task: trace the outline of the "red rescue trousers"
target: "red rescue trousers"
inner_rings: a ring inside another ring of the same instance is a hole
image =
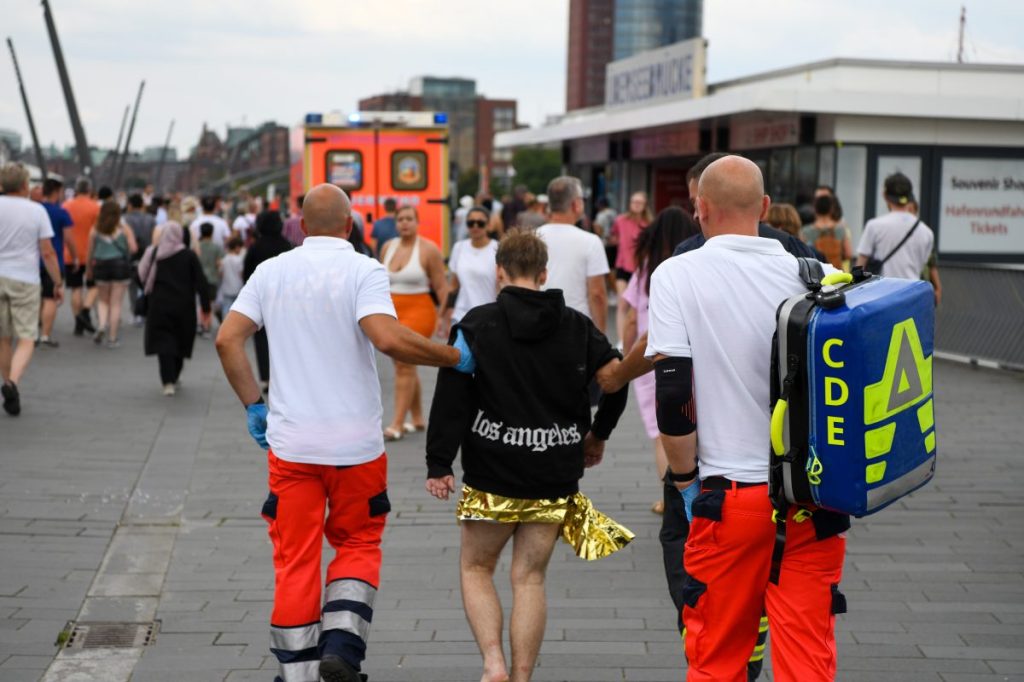
[[[270,494],[263,509],[273,547],[275,578],[274,604],[271,619],[271,648],[281,664],[281,678],[284,682],[318,680],[317,666],[321,653],[332,653],[345,659],[358,670],[364,655],[382,558],[380,543],[390,505],[387,495],[387,460],[385,454],[367,463],[351,466],[312,465],[281,460],[270,451],[268,460]],[[328,566],[326,596],[321,579],[321,558],[324,536],[337,553]]]
[[[838,535],[818,541],[811,519],[794,520],[795,508],[791,508],[786,525],[786,543],[778,585],[768,582],[776,530],[766,484],[727,490],[703,491],[693,503],[694,516],[685,549],[684,562],[688,576],[684,591],[685,652],[689,665],[687,681],[747,682],[747,663],[757,638],[759,621],[764,609],[770,624],[773,674],[776,682],[814,682],[835,680],[836,665],[833,602],[840,581],[845,551],[845,537]]]

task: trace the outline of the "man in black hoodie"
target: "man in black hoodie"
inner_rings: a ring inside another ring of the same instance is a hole
[[[546,278],[547,249],[543,241],[531,233],[511,234],[502,241],[496,257],[500,290],[497,302],[472,309],[453,331],[453,338],[463,335],[477,362],[473,376],[446,369],[440,371],[431,409],[427,439],[428,492],[445,501],[456,488],[451,464],[461,446],[464,488],[456,513],[462,524],[461,580],[465,610],[484,660],[483,680],[525,682],[530,679],[543,637],[546,620],[545,571],[559,534],[584,558],[596,559],[618,550],[633,538],[632,533],[600,514],[578,490],[584,468],[601,462],[605,443],[626,405],[627,388],[602,398],[592,424],[587,387],[595,375],[611,371],[621,357],[587,317],[565,305],[561,290],[539,291]],[[502,549],[515,536],[511,569],[514,603],[510,628],[512,669],[509,677],[502,646],[502,609],[492,576]]]

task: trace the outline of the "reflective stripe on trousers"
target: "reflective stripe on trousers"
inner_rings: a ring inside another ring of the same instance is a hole
[[[270,626],[270,643],[271,651],[278,660],[280,667],[279,679],[283,682],[319,682],[319,657],[318,645],[320,634],[320,622],[300,626],[292,627]]]
[[[380,542],[390,505],[387,495],[387,460],[385,455],[364,464],[343,467],[297,463],[280,459],[270,452],[268,458],[270,493],[262,510],[274,548],[275,586],[272,620],[272,647],[281,665],[281,677],[285,682],[317,680],[319,655],[326,653],[338,655],[357,671],[364,660],[381,560]],[[327,569],[327,586],[325,598],[321,569],[321,555],[324,536],[336,552]]]
[[[327,584],[325,603],[323,609],[323,630],[321,638],[323,652],[338,655],[348,661],[355,659],[361,661],[364,657],[373,615],[373,605],[377,591],[372,585],[358,579],[340,579]]]

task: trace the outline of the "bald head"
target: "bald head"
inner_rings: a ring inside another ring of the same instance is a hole
[[[308,235],[313,236],[330,236],[347,238],[352,226],[351,202],[343,190],[332,184],[325,183],[315,187],[306,194],[302,206],[302,223]]]
[[[720,159],[709,165],[700,176],[697,195],[697,210],[702,228],[708,238],[721,234],[739,234],[756,235],[758,222],[765,212],[770,201],[764,192],[763,178],[759,167],[751,161],[742,157],[730,155]]]

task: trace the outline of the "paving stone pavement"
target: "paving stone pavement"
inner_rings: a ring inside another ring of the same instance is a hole
[[[211,342],[200,340],[176,398],[160,396],[156,360],[142,356],[140,329],[125,330],[123,347],[112,351],[69,336],[67,311],[57,324],[63,346],[39,351],[23,384],[24,412],[18,419],[0,417],[0,682],[41,679],[55,658],[57,635],[104,586],[118,529],[143,527],[152,514],[159,532],[175,535],[170,557],[164,574],[149,567],[142,582],[163,579],[154,602],[161,633],[136,663],[132,680],[272,680],[276,664],[268,649],[267,623],[272,593],[271,549],[259,511],[266,492],[264,456],[246,435],[243,414],[220,372]],[[934,483],[893,508],[853,525],[842,587],[849,600],[849,613],[838,620],[840,681],[976,682],[1024,678],[1024,376],[941,362],[936,367],[940,462]],[[564,545],[557,548],[549,576],[550,620],[535,679],[541,682],[683,680],[684,661],[662,575],[657,519],[648,509],[660,491],[651,474],[652,456],[634,407],[631,403],[600,467],[589,471],[582,485],[598,507],[637,532],[636,541],[618,555],[592,564],[576,559]],[[389,446],[392,511],[384,541],[384,567],[366,668],[373,682],[450,682],[479,679],[479,659],[461,608],[457,574],[458,533],[451,503],[436,502],[423,491],[423,434]],[[381,360],[386,416],[390,415],[390,362]],[[94,608],[121,614],[126,606],[113,596]],[[498,572],[501,591],[507,601],[507,561]],[[422,369],[425,395],[431,394],[433,370]]]

